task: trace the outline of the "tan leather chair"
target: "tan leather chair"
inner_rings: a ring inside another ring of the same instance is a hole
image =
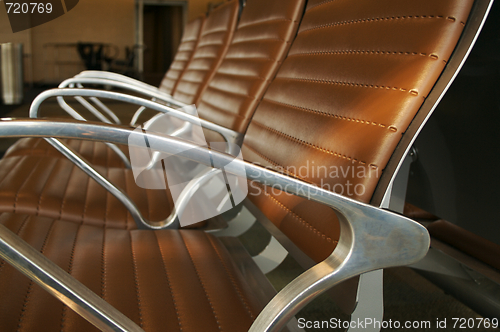
[[[469,16],[473,1],[386,1],[383,5],[367,0],[355,7],[349,2],[310,0],[292,48],[271,84],[251,121],[243,146],[245,159],[280,171],[291,176],[283,176],[249,164],[247,170],[249,178],[266,182],[303,196],[309,196],[313,202],[252,182],[249,199],[272,223],[265,226],[287,239],[315,262],[326,259],[298,278],[276,296],[258,317],[257,288],[252,289],[220,242],[212,236],[196,230],[119,230],[26,215],[4,213],[0,217],[0,223],[10,229],[126,315],[129,320],[117,314],[70,279],[58,282],[47,289],[100,326],[108,326],[107,319],[122,324],[126,330],[137,331],[130,320],[146,330],[219,331],[247,331],[252,321],[257,320],[250,331],[276,331],[310,300],[341,280],[372,269],[408,264],[422,257],[430,244],[425,229],[400,215],[390,213],[382,208],[393,178],[413,139],[457,70],[481,22],[487,1],[479,1],[473,18],[469,20],[472,31],[456,51],[456,57],[450,58]],[[92,327],[5,263],[0,263],[0,325],[3,330],[33,331],[42,326],[48,330],[91,331]],[[50,135],[49,128],[59,128],[61,137],[79,137],[92,132],[95,139],[106,137],[116,143],[126,141],[126,130],[104,125],[38,122],[38,126],[26,126],[29,121],[0,123],[3,134],[20,135],[16,130],[26,125],[25,135]],[[36,278],[30,263],[3,244],[10,243],[20,251],[25,252],[24,246],[0,226],[0,254],[39,284],[45,285],[45,278]],[[59,293],[62,283],[81,294],[98,308],[84,307],[78,297]],[[176,140],[150,134],[149,138],[180,145]],[[27,249],[28,256],[37,262],[40,258]],[[300,186],[318,192],[300,193]],[[48,263],[44,263],[49,274],[56,270]],[[352,199],[331,193],[341,191]],[[355,166],[355,174],[345,169]]]
[[[182,38],[173,61],[171,64],[160,85],[159,90],[168,94],[171,95],[173,94],[181,77],[191,61],[199,42],[201,33],[205,19],[205,15],[202,15],[191,21],[185,26]]]
[[[239,23],[226,55],[204,92],[199,98],[198,109],[201,118],[206,118],[243,133],[258,103],[287,53],[296,33],[304,8],[305,0],[293,0],[286,3],[269,3],[265,0],[252,0],[243,9]],[[40,143],[41,147],[8,153],[0,163],[0,183],[0,211],[25,212],[56,218],[60,216],[70,221],[102,225],[117,228],[136,228],[136,223],[125,207],[114,197],[46,143]],[[152,220],[162,220],[168,217],[174,206],[169,193],[163,190],[145,190],[135,185],[132,169],[96,166],[97,170],[129,195],[145,218]],[[199,77],[201,71],[195,68],[206,68],[197,62],[205,63],[206,54],[213,54],[213,44],[219,45],[224,28],[220,26],[222,20],[219,16],[231,16],[238,10],[233,0],[214,10],[207,19],[198,47],[192,60],[193,68],[187,67],[184,82],[192,75]],[[90,161],[106,160],[108,166],[116,166],[111,152],[105,145],[72,140],[70,145]],[[215,133],[207,141],[220,140]],[[209,57],[210,61],[219,61],[214,57]],[[46,158],[57,155],[61,158]],[[39,175],[28,175],[33,171]]]
[[[193,96],[198,96],[212,77],[225,54],[232,39],[238,18],[239,8],[239,0],[231,0],[215,8],[206,19],[200,17],[188,25],[174,62],[161,84],[160,91],[174,93],[175,98],[180,96],[180,92],[175,94],[179,83],[186,92],[193,93]],[[85,158],[97,166],[116,167],[125,167],[122,159],[105,145],[91,142],[70,141],[66,142]],[[44,141],[36,139],[24,139],[19,141],[6,152],[5,156],[39,154],[59,157],[62,155]],[[185,98],[181,101],[192,103],[195,101]],[[124,147],[123,152],[128,156],[128,151]],[[174,81],[175,76],[179,77]],[[185,62],[186,58],[190,60]]]

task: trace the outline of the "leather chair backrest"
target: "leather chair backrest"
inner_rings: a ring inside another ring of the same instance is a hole
[[[191,60],[198,43],[202,28],[206,17],[203,14],[187,24],[185,27],[181,41],[174,59],[163,79],[160,85],[159,90],[165,93],[172,95],[182,74]]]
[[[247,160],[286,172],[322,187],[364,202],[369,202],[381,175],[396,146],[444,68],[454,49],[469,15],[473,0],[422,0],[340,1],[309,0],[297,35],[285,60],[264,96],[251,121],[243,145],[243,157]],[[249,197],[283,233],[315,261],[321,261],[331,253],[339,236],[339,228],[335,213],[327,207],[284,193],[275,188],[266,188],[250,182]]]
[[[238,18],[239,4],[238,0],[231,0],[217,7],[208,15],[202,28],[198,44],[191,59],[179,80],[173,94],[173,98],[186,104],[192,104],[196,102],[217,69],[226,53],[233,36],[236,26]]]
[[[264,0],[248,0],[244,8],[236,31],[225,57],[217,71],[197,103],[198,112],[200,117],[236,131],[244,133],[251,117],[269,84],[286,55],[297,31],[298,26],[304,12],[305,0],[272,1]],[[210,132],[206,131],[207,141],[217,140]]]

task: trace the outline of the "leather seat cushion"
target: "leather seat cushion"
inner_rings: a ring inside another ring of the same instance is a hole
[[[16,156],[1,159],[0,164],[0,212],[14,212],[27,213],[81,223],[106,227],[128,229],[136,229],[136,224],[124,206],[112,195],[72,163],[64,158],[50,158],[39,156]],[[97,170],[129,195],[136,204],[145,218],[156,221],[165,219],[171,212],[173,204],[169,191],[164,190],[147,190],[136,186],[131,169],[96,167]]]
[[[160,231],[106,229],[63,221],[24,215],[2,213],[0,217],[0,222],[18,235],[86,286],[147,331],[246,331],[261,309],[250,288],[244,280],[240,272],[231,260],[227,251],[217,238],[201,231],[164,230]],[[0,260],[0,331],[64,331],[98,331],[93,326],[4,261]]]
[[[108,146],[100,142],[66,139],[68,140],[62,140],[93,165],[97,166],[114,167],[125,167],[123,162],[116,153],[111,150]],[[44,140],[39,138],[24,138],[19,140],[8,149],[4,156],[4,157],[30,155],[39,156],[48,156],[65,158],[61,153]],[[124,152],[127,157],[129,156],[128,147],[120,144],[119,148]]]

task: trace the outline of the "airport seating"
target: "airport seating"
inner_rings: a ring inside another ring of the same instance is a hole
[[[238,27],[230,44],[227,54],[202,95],[198,107],[201,118],[207,118],[235,130],[239,133],[244,133],[257,104],[287,53],[298,27],[304,8],[304,0],[289,1],[285,6],[281,3],[267,4],[262,0],[253,0],[244,7]],[[56,151],[44,143],[45,148],[21,149],[14,148],[8,152],[0,164],[16,164],[16,166],[0,166],[0,177],[27,180],[12,182],[7,180],[0,184],[0,211],[37,213],[43,216],[52,217],[63,216],[67,220],[101,225],[104,221],[106,227],[137,228],[136,221],[123,204]],[[98,171],[127,193],[146,219],[155,221],[164,220],[169,216],[173,208],[173,203],[169,192],[164,190],[147,190],[135,185],[132,169],[96,166]],[[87,142],[73,141],[82,155],[91,161],[98,161],[98,156],[103,150],[107,166],[115,166],[110,156],[111,152],[106,146]],[[33,163],[37,163],[36,172],[42,176],[25,176],[31,172]],[[227,115],[228,120],[221,119],[221,114]],[[59,154],[60,158],[45,158]],[[215,137],[207,139],[210,141],[219,139]],[[207,51],[199,52],[198,58]]]
[[[371,270],[409,264],[423,258],[429,246],[428,232],[419,224],[387,210],[395,177],[413,141],[465,58],[486,13],[490,2],[477,0],[469,17],[473,1],[385,1],[374,3],[368,0],[361,3],[309,0],[296,39],[251,119],[243,144],[246,174],[250,182],[248,206],[262,211],[264,226],[295,253],[319,263],[293,281],[279,293],[259,312],[260,286],[255,286],[243,264],[234,257],[235,239],[219,239],[197,230],[120,230],[70,222],[60,217],[43,218],[30,215],[3,213],[0,217],[0,255],[32,280],[24,279],[5,262],[0,265],[1,330],[31,331],[41,327],[88,331],[93,327],[34,284],[40,285],[98,327],[132,331],[174,329],[185,331],[278,331],[309,301],[341,281]],[[104,124],[40,120],[0,121],[2,136],[54,136],[64,138],[80,138],[91,135],[94,140],[126,143],[131,129]],[[186,153],[185,157],[202,162],[209,155],[218,162],[233,160],[233,156],[191,145],[174,137],[143,133],[144,137],[160,144],[166,153],[189,145],[196,153]],[[55,267],[56,263],[93,291],[97,296]],[[126,315],[121,315],[102,301],[99,296]],[[36,248],[27,247],[20,237]],[[55,262],[47,262],[39,252]]]

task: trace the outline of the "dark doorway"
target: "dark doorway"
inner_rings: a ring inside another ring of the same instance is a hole
[[[143,30],[144,56],[143,60],[144,66],[143,78],[145,82],[153,85],[158,86],[169,67],[175,55],[181,39],[183,27],[183,7],[180,5],[156,5],[145,4],[143,12]]]

